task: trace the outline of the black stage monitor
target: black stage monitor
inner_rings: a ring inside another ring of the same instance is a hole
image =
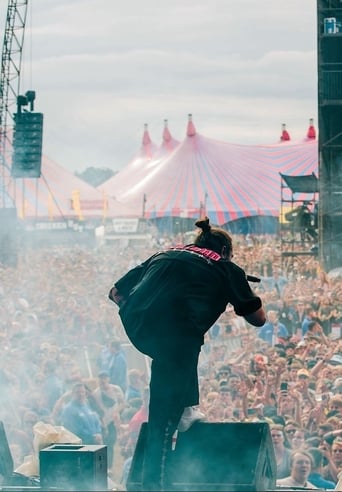
[[[233,491],[237,492],[252,491],[268,491],[275,488],[276,480],[276,461],[268,423],[213,423],[197,422],[187,432],[179,433],[175,449],[166,463],[166,475],[168,479],[167,490],[182,491]],[[141,491],[145,441],[148,428],[148,423],[142,425],[127,482],[127,491]]]

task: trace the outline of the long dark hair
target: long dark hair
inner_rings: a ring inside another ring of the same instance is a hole
[[[200,228],[201,230],[198,234],[194,242],[196,246],[210,249],[220,254],[222,252],[222,248],[225,247],[226,249],[226,256],[230,258],[232,251],[232,239],[228,233],[224,230],[218,227],[211,226],[208,216],[195,222],[196,227]]]

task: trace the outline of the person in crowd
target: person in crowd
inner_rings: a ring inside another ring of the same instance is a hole
[[[275,453],[277,469],[277,479],[287,477],[290,473],[290,457],[291,453],[290,449],[284,444],[287,443],[286,438],[284,432],[284,426],[279,424],[271,424],[271,436]]]
[[[341,427],[342,411],[342,395],[334,395],[327,400],[326,413],[325,418],[326,416],[326,422],[334,426],[334,430],[328,434],[334,436],[338,435],[342,435],[342,431],[340,431]]]
[[[306,434],[304,429],[302,428],[297,428],[292,438],[291,445],[291,450],[300,449],[304,447],[305,447],[306,438]]]
[[[221,365],[216,376],[216,379],[219,381],[227,379],[231,374],[231,366],[229,365]]]
[[[143,473],[143,488],[147,490],[163,490],[167,481],[163,464],[171,449],[172,436],[177,428],[185,432],[194,421],[204,417],[192,407],[199,405],[199,392],[197,376],[198,357],[204,341],[204,336],[217,319],[225,310],[229,302],[233,305],[237,314],[245,317],[248,322],[261,327],[266,319],[260,298],[253,293],[248,283],[245,272],[232,261],[232,239],[226,231],[211,226],[208,217],[195,223],[200,230],[194,244],[157,253],[116,281],[108,296],[121,307],[119,313],[128,336],[137,349],[152,358],[148,430]]]
[[[332,444],[333,440],[326,435],[322,439],[318,447],[318,449],[322,451],[324,457],[323,460],[322,474],[323,478],[329,481],[336,482],[338,478],[338,471],[333,458],[332,453]]]
[[[335,321],[338,316],[338,310],[336,304],[332,298],[322,295],[320,299],[319,305],[317,309],[317,316],[323,328],[325,336],[327,336],[331,333],[333,325]]]
[[[294,436],[296,432],[300,427],[297,421],[296,420],[288,419],[286,422],[284,429],[285,434],[287,441],[289,444],[290,448],[292,448],[292,441]]]
[[[292,320],[293,332],[292,330],[293,335],[301,337],[302,335],[302,324],[305,318],[306,312],[306,305],[305,300],[301,295],[296,301],[292,301],[292,304],[290,301],[291,311],[291,316]]]
[[[99,360],[100,371],[104,371],[108,373],[110,378],[110,383],[119,386],[125,394],[127,387],[127,360],[120,341],[116,339],[109,341],[109,346],[107,347],[100,353]]]
[[[308,478],[311,472],[312,468],[312,458],[309,452],[305,450],[296,450],[291,454],[290,461],[290,467],[291,471],[289,476],[283,478],[276,481],[276,485],[282,487],[294,487],[301,488],[314,489],[318,488],[309,482]]]
[[[235,402],[240,399],[240,391],[241,379],[239,375],[240,374],[230,374],[227,380],[226,385],[230,395],[232,403],[233,402]],[[221,391],[222,390],[222,386],[221,385],[220,390]]]
[[[288,332],[290,337],[296,335],[295,318],[294,306],[286,300],[285,296],[282,294],[277,300],[274,308],[278,313],[278,317],[280,321],[284,324]]]
[[[331,454],[333,463],[336,468],[335,480],[337,481],[338,476],[339,476],[342,471],[342,436],[339,436],[334,439],[331,449]]]
[[[301,335],[303,339],[308,331],[309,323],[316,320],[316,312],[312,306],[309,306],[306,310],[304,320],[303,318],[301,329],[302,332]]]
[[[324,333],[323,329],[320,323],[316,320],[312,320],[307,323],[307,328],[306,335],[305,335],[308,340],[313,339],[314,339],[320,343],[324,344],[329,345],[329,341],[327,337]]]
[[[336,378],[336,379],[331,387],[332,391],[334,395],[342,395],[342,377],[338,378]]]
[[[270,291],[274,291],[281,297],[284,291],[285,286],[288,284],[288,280],[286,278],[281,272],[279,268],[275,268],[274,267],[272,276],[268,277],[260,277],[262,281],[262,285],[264,289]]]
[[[42,393],[45,398],[45,405],[51,412],[57,400],[61,397],[64,391],[63,383],[56,373],[57,369],[57,363],[53,360],[46,360],[43,366],[44,379],[42,383]]]
[[[112,385],[110,382],[109,374],[103,371],[98,374],[98,385],[92,393],[92,395],[97,405],[101,419],[102,427],[103,444],[107,445],[107,459],[108,469],[111,469],[113,465],[114,455],[114,447],[117,440],[118,430],[120,426],[120,413],[124,407],[124,396],[120,386]]]
[[[290,336],[286,327],[283,323],[279,322],[278,315],[277,311],[269,310],[267,313],[267,322],[262,326],[258,332],[258,337],[262,339],[272,346],[276,345],[280,340],[282,343]]]
[[[148,386],[143,389],[142,396],[142,405],[131,418],[128,424],[128,430],[129,438],[130,442],[135,444],[138,438],[141,426],[143,423],[148,421],[148,410],[149,404],[150,390]]]
[[[312,409],[316,404],[315,399],[315,394],[314,390],[311,389],[309,385],[310,381],[310,373],[307,369],[303,368],[297,371],[297,388],[298,390],[301,394],[302,398],[306,404],[307,403]]]
[[[335,489],[336,483],[325,479],[322,474],[323,469],[324,455],[323,451],[319,449],[314,447],[315,448],[308,448],[307,450],[310,454],[312,458],[312,466],[311,471],[308,477],[309,482],[313,484],[316,487],[320,489]]]
[[[79,382],[72,387],[71,399],[63,408],[61,417],[62,425],[81,439],[83,444],[102,444],[102,429],[99,415],[92,409],[87,400],[87,389],[83,383]]]
[[[130,403],[130,400],[137,398],[142,398],[142,387],[144,386],[142,376],[143,378],[142,372],[137,369],[133,368],[128,371],[128,383],[127,388],[125,394],[125,398],[126,402]]]

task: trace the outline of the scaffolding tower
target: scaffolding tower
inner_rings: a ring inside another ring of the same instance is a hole
[[[280,173],[281,179],[281,199],[280,222],[281,255],[283,268],[293,265],[294,261],[299,261],[305,257],[318,255],[319,232],[318,225],[318,180],[315,174],[299,176],[291,176]]]
[[[319,254],[321,263],[326,271],[334,269],[342,266],[342,124],[342,0],[317,0],[317,54],[318,76],[318,113],[319,135],[319,190],[320,198],[319,227],[320,231],[319,246]]]

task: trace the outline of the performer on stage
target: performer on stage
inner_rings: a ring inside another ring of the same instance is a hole
[[[260,298],[252,292],[244,271],[232,261],[232,239],[226,231],[217,227],[212,227],[207,217],[196,222],[199,232],[193,244],[158,252],[117,280],[108,295],[120,308],[119,313],[128,337],[137,349],[152,358],[148,430],[143,471],[143,490],[163,490],[168,482],[165,473],[165,465],[175,430],[185,431],[197,420],[205,417],[196,407],[199,403],[199,392],[197,372],[198,359],[205,334],[225,310],[228,303],[232,304],[237,315],[243,316],[253,326],[262,326],[265,322],[265,315]]]

